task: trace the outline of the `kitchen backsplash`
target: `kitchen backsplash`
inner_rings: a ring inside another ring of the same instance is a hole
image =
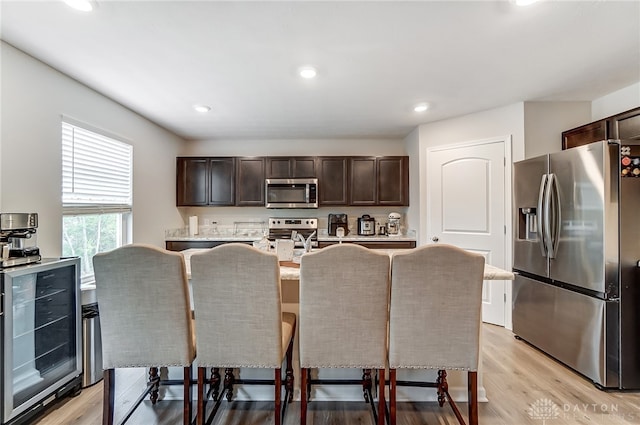
[[[260,234],[262,225],[267,230],[269,217],[288,218],[305,218],[310,217],[318,219],[318,228],[326,231],[328,224],[328,213],[345,213],[348,217],[349,229],[353,234],[357,234],[357,219],[366,213],[376,220],[376,230],[379,225],[386,224],[389,212],[399,212],[402,216],[402,222],[401,233],[406,233],[406,208],[391,207],[387,208],[379,207],[357,207],[305,209],[267,209],[259,207],[226,207],[222,208],[208,207],[192,207],[180,209],[185,224],[183,229],[174,229],[166,232],[171,233],[179,233],[184,232],[184,234],[174,234],[166,236],[188,236],[189,216],[197,216],[199,233],[204,234],[216,233],[222,235],[232,235],[242,229]]]

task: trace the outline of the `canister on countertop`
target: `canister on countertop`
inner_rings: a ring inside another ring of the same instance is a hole
[[[363,216],[357,219],[358,235],[362,235],[367,236],[375,235],[376,231],[375,230],[375,219],[368,214],[364,214]]]

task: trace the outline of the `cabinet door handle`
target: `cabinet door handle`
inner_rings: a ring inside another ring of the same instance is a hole
[[[439,240],[440,239],[436,236],[434,236],[430,239],[432,239],[432,241],[437,243]]]

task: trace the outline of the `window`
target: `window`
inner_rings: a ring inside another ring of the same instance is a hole
[[[96,253],[113,249],[131,242],[132,180],[132,146],[128,144],[64,121],[62,125],[62,185],[63,219],[62,252],[64,256],[77,256],[81,258],[82,284],[94,282],[92,258]]]

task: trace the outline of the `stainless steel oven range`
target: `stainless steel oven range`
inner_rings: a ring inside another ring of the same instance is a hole
[[[293,239],[296,243],[297,248],[304,246],[297,235],[301,235],[305,240],[311,237],[311,247],[318,247],[317,233],[318,227],[318,218],[269,218],[268,226],[269,230],[269,238],[272,242],[277,239]]]

